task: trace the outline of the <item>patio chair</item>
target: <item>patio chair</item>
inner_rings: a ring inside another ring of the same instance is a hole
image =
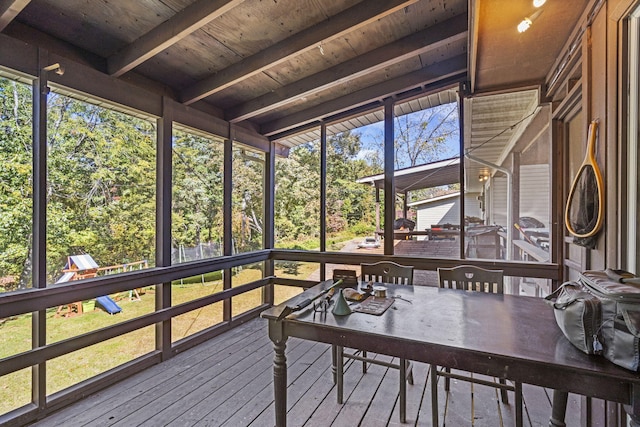
[[[445,288],[481,292],[503,294],[503,270],[489,270],[478,267],[467,265],[462,265],[451,269],[443,268],[437,268],[440,288]],[[500,378],[497,383],[476,378],[470,375],[462,375],[455,373],[451,373],[451,369],[445,367],[442,371],[438,371],[437,365],[431,365],[432,397],[433,424],[437,424],[438,399],[437,392],[437,377],[445,377],[445,392],[449,391],[451,378],[473,383],[491,386],[500,389],[502,403],[509,404],[507,391],[514,391],[516,404],[522,402],[521,389],[518,385],[508,385],[504,379]]]
[[[406,359],[400,359],[398,363],[390,363],[368,357],[366,351],[357,350],[351,354],[344,351],[344,347],[333,345],[333,354],[336,358],[357,360],[362,362],[362,374],[366,373],[368,363],[399,369],[400,373],[400,420],[403,424],[406,420],[406,383],[413,384],[412,366]],[[412,285],[413,279],[413,266],[403,266],[393,262],[384,261],[371,264],[361,263],[361,275],[363,283],[371,281],[377,283],[389,283],[405,285]],[[343,370],[337,370],[335,380],[338,385],[338,404],[343,402],[342,390],[343,378]],[[344,366],[344,362],[340,365]]]

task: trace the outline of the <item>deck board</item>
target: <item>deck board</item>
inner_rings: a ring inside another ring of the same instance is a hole
[[[92,426],[112,424],[122,417],[126,405],[140,406],[144,404],[149,393],[153,390],[163,390],[164,384],[172,384],[168,391],[180,382],[180,377],[185,375],[188,367],[195,366],[200,363],[211,364],[209,359],[214,360],[219,363],[244,347],[265,335],[263,325],[253,322],[247,322],[228,332],[171,359],[161,364],[145,370],[95,394],[88,397],[48,417],[41,423],[35,424],[44,426],[53,425],[67,425],[82,426],[91,424]],[[109,420],[113,413],[114,419]]]
[[[272,380],[272,370],[267,366],[259,366],[255,367],[253,363],[239,364],[238,369],[228,370],[233,378],[222,387],[218,388],[215,393],[208,394],[208,390],[201,390],[195,398],[199,401],[190,410],[181,414],[166,425],[174,427],[202,423],[212,426],[220,425],[230,417],[255,395],[270,385]],[[289,358],[294,361],[304,356],[313,345],[313,342],[302,342],[293,347],[289,354]],[[294,362],[291,367],[292,371],[297,364]],[[270,354],[263,356],[268,358]]]
[[[170,421],[178,414],[184,411],[193,412],[193,407],[204,398],[214,398],[219,395],[220,390],[225,390],[240,382],[232,382],[236,378],[241,381],[249,381],[254,377],[240,374],[254,366],[254,356],[268,358],[271,354],[272,348],[268,339],[263,338],[258,334],[259,339],[236,343],[243,347],[230,354],[225,354],[225,358],[217,364],[210,366],[206,358],[187,368],[181,375],[172,377],[170,382],[164,382],[146,391],[143,395],[120,406],[115,413],[110,414],[109,419],[118,418],[118,422],[106,425],[124,426],[156,426]]]
[[[309,384],[313,384],[324,372],[330,363],[330,351],[325,344],[315,343],[299,360],[289,361],[288,372],[289,387],[288,391],[289,403],[295,402],[303,395],[307,392]],[[268,367],[269,377],[269,383],[257,393],[249,399],[228,418],[222,422],[222,426],[226,427],[241,426],[245,426],[257,419],[269,406],[273,400],[272,373],[271,367]],[[272,415],[267,413],[264,417],[266,424],[273,420],[267,419]],[[254,388],[251,384],[250,388]]]
[[[178,355],[164,363],[154,366],[68,407],[33,425],[102,426],[158,425],[175,426],[270,426],[274,421],[272,373],[272,346],[267,336],[267,322],[261,319],[256,319]],[[351,361],[345,364],[345,404],[338,405],[330,367],[330,345],[290,338],[287,348],[288,372],[288,425],[309,427],[431,425],[431,395],[429,365],[413,362],[414,384],[408,385],[407,424],[399,423],[398,387],[399,371],[376,365],[369,366],[368,373],[362,376],[360,363]],[[452,380],[451,393],[445,394],[441,377],[439,383],[439,425],[465,425],[478,427],[512,426],[514,418],[513,393],[509,405],[502,404],[495,388],[473,385],[473,392],[469,383]],[[551,390],[523,384],[525,426],[538,427],[547,425],[551,407]],[[580,396],[570,395],[566,426],[573,427],[579,426]],[[389,361],[389,356],[376,356]]]
[[[386,426],[397,403],[399,386],[399,370],[373,365],[369,366],[366,375],[362,375],[361,364],[356,363],[357,368],[352,372],[347,372],[344,377],[349,377],[364,378],[362,379],[368,383],[372,381],[363,377],[373,376],[377,376],[376,387],[371,390],[370,396],[366,411],[360,415],[361,423],[355,425],[372,426]],[[397,359],[382,357],[386,362],[393,362],[397,363]],[[350,412],[351,404],[350,399],[348,399],[349,405],[345,405],[345,412]],[[357,401],[361,397],[356,394],[353,398]],[[335,391],[331,399],[335,401]],[[370,358],[374,354],[368,354]],[[331,425],[341,425],[336,423]]]

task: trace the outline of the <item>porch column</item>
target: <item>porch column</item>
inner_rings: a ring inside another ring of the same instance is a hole
[[[512,187],[513,194],[511,207],[512,213],[512,218],[514,219],[514,223],[519,221],[520,216],[520,167],[521,163],[520,152],[512,152],[511,155]],[[522,260],[521,256],[517,255],[512,245],[512,250],[514,254],[513,259]],[[515,232],[514,239],[521,239],[519,232]],[[515,224],[509,224],[508,226],[515,229]],[[513,285],[517,285],[515,279]],[[509,244],[513,245],[513,241]]]
[[[33,81],[32,91],[33,101],[33,133],[32,137],[33,151],[33,206],[31,254],[32,268],[32,288],[46,288],[46,236],[47,156],[47,98],[49,91],[47,77],[48,72],[42,69],[48,65],[48,52],[38,48],[38,78]],[[41,363],[32,367],[32,402],[43,409],[46,403],[46,363]],[[32,347],[36,348],[46,345],[46,310],[42,310],[32,313]]]
[[[407,219],[408,209],[408,192],[406,191],[404,192],[403,205],[403,218]]]
[[[377,232],[381,231],[380,214],[380,189],[376,185],[375,190],[375,218],[376,232]]]
[[[464,102],[467,92],[467,83],[462,82],[459,84],[458,97],[459,95],[458,108],[459,132],[459,142],[460,164],[459,172],[460,198],[460,207],[459,211],[460,219],[459,250],[459,258],[464,259],[466,255],[465,234],[466,232],[465,225],[465,158],[463,155],[465,152],[465,142],[464,137],[465,129],[464,114],[465,116],[464,106]]]
[[[326,187],[327,181],[327,146],[326,123],[322,122],[320,126],[320,252],[326,252],[326,207],[327,191]],[[320,280],[322,281],[326,280],[326,263],[322,262],[320,264]]]
[[[275,212],[275,167],[276,145],[273,141],[269,145],[269,150],[265,155],[264,184],[264,201],[263,224],[263,247],[266,249],[273,249],[275,241],[275,222],[274,218]],[[274,298],[274,285],[270,284],[263,288],[263,303],[273,304]],[[274,276],[274,259],[269,259],[264,262],[264,276]]]
[[[395,165],[394,158],[394,130],[393,121],[394,113],[393,109],[394,105],[392,98],[387,98],[384,102],[384,188],[385,192],[384,197],[384,204],[385,208],[384,219],[384,255],[393,255],[394,249],[394,231],[393,226],[395,218],[395,193],[394,170]]]
[[[158,119],[157,128],[157,151],[158,155],[156,177],[157,175],[156,225],[156,267],[162,267],[171,266],[171,216],[172,194],[172,133],[173,111],[171,101],[163,96],[163,110],[162,117]],[[156,325],[156,349],[162,351],[162,359],[165,360],[171,357],[171,318]],[[156,311],[171,307],[171,281],[156,285],[156,298],[155,305]]]
[[[233,171],[232,164],[234,131],[233,126],[229,123],[229,138],[224,141],[223,178],[223,256],[231,256],[233,252],[232,223],[232,195]],[[231,300],[228,298],[223,301],[223,321],[230,321],[232,316]],[[232,285],[231,269],[226,267],[223,271],[223,290],[231,289]]]

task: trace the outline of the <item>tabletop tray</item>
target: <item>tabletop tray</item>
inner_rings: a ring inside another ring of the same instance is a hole
[[[372,296],[369,296],[366,300],[352,307],[352,311],[357,312],[376,315],[381,315],[393,304],[394,300],[393,298],[384,298]]]

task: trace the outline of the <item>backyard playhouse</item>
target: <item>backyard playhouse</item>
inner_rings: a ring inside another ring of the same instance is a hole
[[[66,265],[63,270],[63,274],[56,282],[56,284],[64,283],[77,280],[96,277],[100,268],[93,258],[88,254],[75,255],[68,256]],[[70,317],[80,315],[86,311],[93,311],[96,304],[110,314],[114,314],[119,313],[122,309],[113,299],[108,296],[101,296],[92,301],[81,301],[65,304],[58,307],[55,317]]]

